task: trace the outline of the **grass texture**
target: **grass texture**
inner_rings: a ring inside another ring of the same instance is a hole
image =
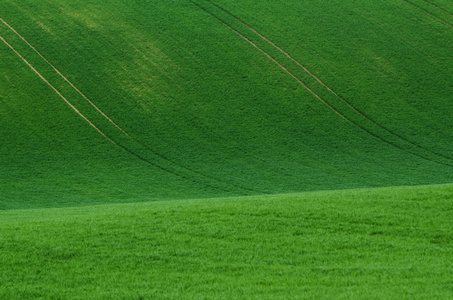
[[[132,204],[115,204],[69,208],[12,210],[0,212],[0,296],[4,299],[182,299],[289,299],[450,299],[453,295],[453,269],[451,255],[453,248],[452,211],[453,187],[448,185],[301,193],[297,194],[151,202]]]
[[[186,198],[271,194],[317,190],[388,186],[449,183],[453,178],[452,74],[451,43],[453,39],[451,6],[448,2],[408,1],[331,1],[319,3],[296,1],[278,2],[182,0],[158,1],[73,1],[3,0],[0,5],[1,16],[0,137],[0,208],[45,207]]]
[[[178,299],[229,298],[258,299],[274,298],[387,299],[447,299],[453,297],[452,267],[453,133],[453,5],[449,0],[332,0],[328,1],[138,0],[0,0],[0,299]]]

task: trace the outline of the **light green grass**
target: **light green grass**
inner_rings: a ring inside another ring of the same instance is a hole
[[[183,299],[261,299],[265,298],[336,299],[447,299],[453,297],[452,239],[453,185],[409,187],[321,192],[283,195],[197,200],[173,201],[51,209],[13,210],[0,212],[0,295],[4,299],[42,298],[47,299],[150,299],[162,298]]]

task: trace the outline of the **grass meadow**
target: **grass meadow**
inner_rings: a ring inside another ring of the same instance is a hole
[[[333,0],[329,1],[137,0],[1,0],[0,5],[0,299],[40,299],[243,298],[447,299],[453,297],[451,254],[453,159],[453,3],[448,0]]]

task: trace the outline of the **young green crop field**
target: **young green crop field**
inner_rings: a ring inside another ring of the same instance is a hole
[[[28,299],[32,298],[55,299],[230,299],[234,298],[253,299],[279,298],[286,299],[450,299],[453,295],[453,230],[451,226],[453,210],[453,185],[448,185],[303,193],[295,194],[170,201],[61,208],[9,210],[0,213],[0,299]]]
[[[315,298],[452,298],[451,212],[453,169],[453,2],[446,0],[290,0],[286,1],[180,0],[0,0],[0,298]]]

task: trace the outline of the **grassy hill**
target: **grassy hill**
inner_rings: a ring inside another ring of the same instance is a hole
[[[144,0],[1,0],[0,5],[0,299],[40,298],[44,299],[251,298],[312,298],[445,299],[453,297],[451,254],[452,249],[453,115],[453,2],[446,0],[318,1]]]
[[[1,2],[0,47],[2,75],[0,79],[1,208],[36,207],[183,198],[244,195],[365,187],[443,183],[451,182],[453,175],[452,75],[451,42],[453,38],[451,4],[447,1],[334,1],[313,4],[309,1],[290,1],[283,4],[270,1],[123,1],[6,1]]]

